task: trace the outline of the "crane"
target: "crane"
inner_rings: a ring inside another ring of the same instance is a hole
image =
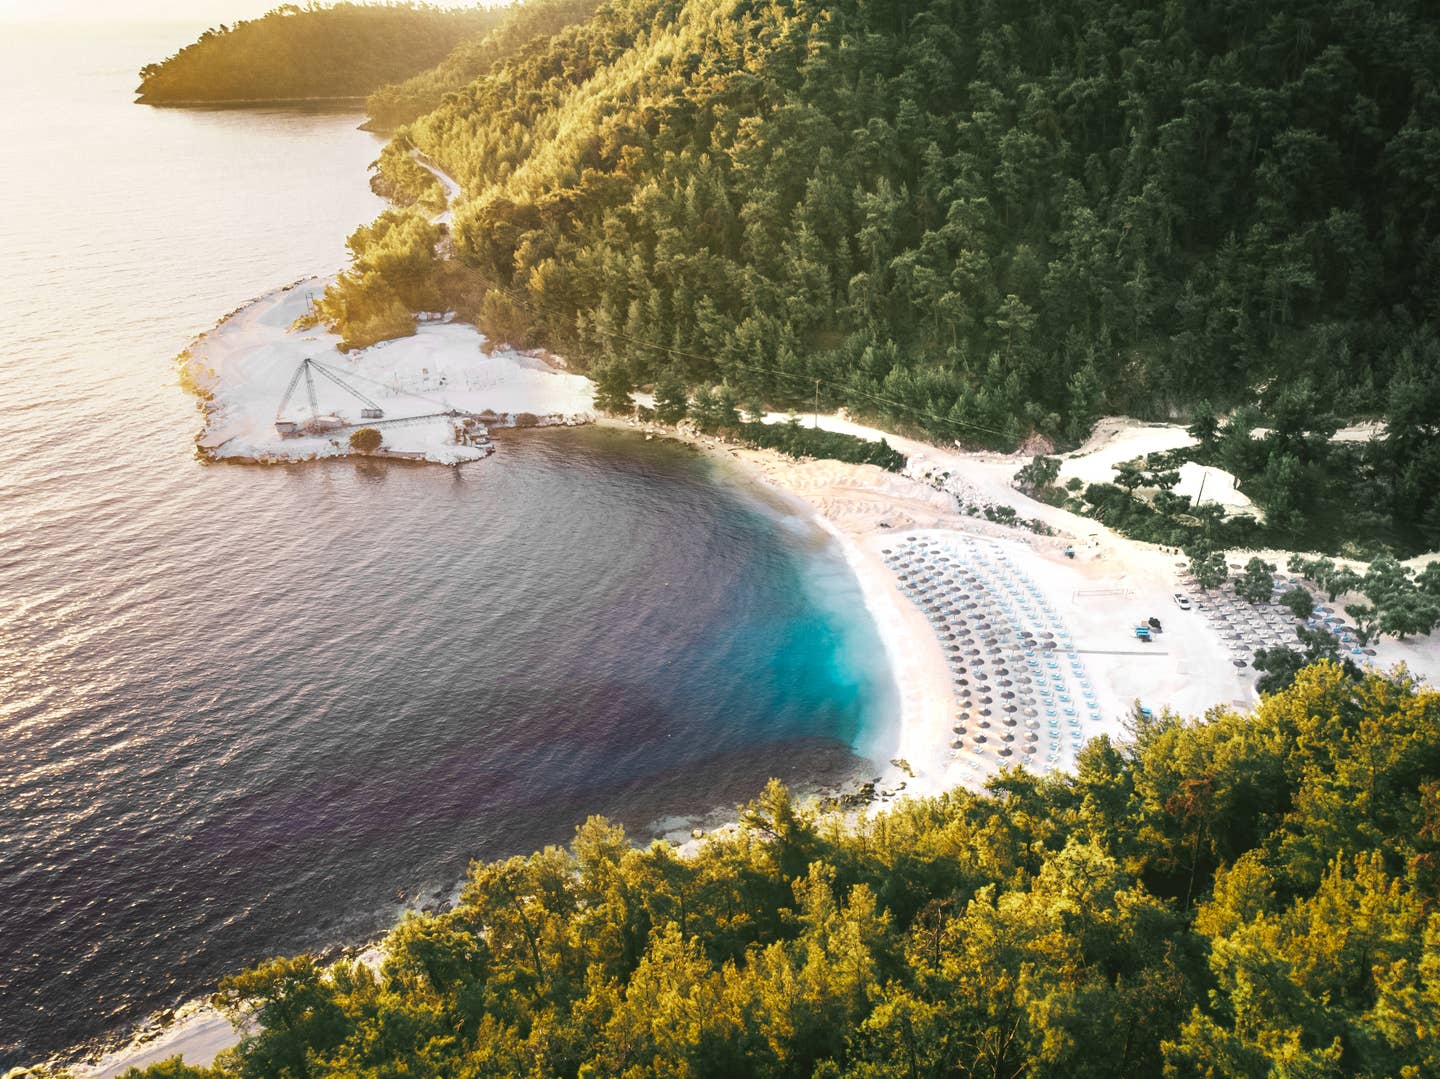
[[[283,418],[287,406],[302,377],[305,381],[310,412],[310,418],[304,426],[305,430],[316,432],[345,426],[338,416],[322,417],[319,412],[314,377],[317,372],[357,399],[362,403],[360,419],[381,419],[384,414],[383,409],[375,402],[361,393],[325,366],[307,356],[297,367],[277,408],[275,425],[278,432],[283,436],[298,434],[301,427],[294,422]]]

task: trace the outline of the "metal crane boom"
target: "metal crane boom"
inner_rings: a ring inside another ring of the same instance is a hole
[[[307,358],[298,365],[282,397],[276,412],[277,421],[281,419],[290,400],[303,374],[307,378],[311,408],[312,419],[318,412],[313,384],[308,368],[310,362]]]
[[[309,366],[332,381],[338,386],[370,408],[378,412],[383,411],[378,404],[344,381],[340,377],[318,362],[311,360],[307,361]]]
[[[305,358],[297,367],[283,395],[276,413],[277,421],[281,420],[302,376],[305,381],[311,422],[316,422],[320,414],[313,372],[318,372],[366,406],[362,411],[362,419],[373,419],[382,417],[384,413],[381,406],[351,386],[336,374],[311,358]]]
[[[319,412],[316,391],[312,372],[313,362],[307,358],[303,366],[312,422],[318,419]]]

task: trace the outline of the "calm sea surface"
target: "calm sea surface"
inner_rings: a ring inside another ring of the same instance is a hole
[[[454,886],[470,858],[505,855],[566,838],[589,812],[610,813],[642,835],[752,796],[772,772],[803,784],[848,779],[887,747],[894,694],[853,578],[814,527],[736,486],[681,448],[594,429],[507,437],[492,460],[460,470],[347,462],[269,469],[200,465],[190,452],[196,412],[174,381],[173,355],[223,313],[277,284],[342,265],[346,233],[380,209],[365,180],[380,143],[350,113],[156,110],[129,104],[137,67],[170,52],[199,28],[57,32],[0,30],[0,411],[0,1069],[108,1030],[208,989],[220,975],[265,956],[359,939]]]

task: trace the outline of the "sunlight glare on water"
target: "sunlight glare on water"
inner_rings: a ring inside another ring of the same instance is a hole
[[[351,461],[273,469],[205,466],[194,460],[195,405],[176,385],[173,355],[220,316],[276,285],[343,265],[346,233],[382,208],[365,183],[381,143],[346,112],[156,110],[130,104],[136,69],[180,44],[165,29],[150,28],[0,34],[0,180],[10,203],[0,219],[0,952],[0,1069],[120,1026],[210,988],[219,976],[267,955],[357,940],[386,926],[406,907],[449,893],[472,857],[498,856],[565,839],[589,812],[608,812],[638,831],[663,816],[693,817],[752,796],[772,773],[797,782],[837,782],[872,767],[853,748],[882,740],[895,695],[854,580],[827,540],[807,521],[740,489],[683,448],[604,430],[564,431],[506,438],[492,461],[458,470]]]

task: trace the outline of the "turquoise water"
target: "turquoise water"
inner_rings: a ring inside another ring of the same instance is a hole
[[[598,429],[510,434],[490,461],[456,470],[361,461],[266,469],[201,465],[193,458],[194,404],[176,387],[172,356],[223,313],[276,284],[341,265],[345,234],[380,209],[364,182],[379,145],[348,113],[159,111],[129,104],[134,69],[175,46],[171,32],[105,30],[87,37],[0,33],[1,140],[28,152],[0,157],[10,207],[0,221],[0,413],[6,419],[0,494],[0,1068],[110,1030],[206,990],[225,973],[267,955],[363,939],[412,906],[449,894],[471,858],[501,856],[566,838],[588,813],[613,814],[641,837],[751,797],[772,773],[801,785],[836,782],[874,770],[866,755],[887,756],[896,701],[880,645],[843,559],[814,524],[683,447]]]

